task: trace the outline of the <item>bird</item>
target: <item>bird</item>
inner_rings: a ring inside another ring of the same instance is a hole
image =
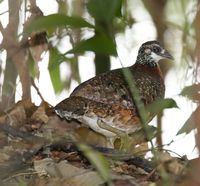
[[[89,127],[96,132],[101,134],[107,138],[108,140],[109,147],[114,148],[114,142],[116,138],[132,133],[141,129],[142,125],[138,111],[128,83],[123,74],[123,70],[129,70],[134,80],[135,86],[138,90],[141,102],[146,106],[156,101],[164,98],[165,90],[165,86],[162,73],[158,63],[161,59],[168,59],[173,60],[173,57],[157,40],[144,42],[139,49],[136,61],[133,65],[130,66],[108,71],[98,75],[82,83],[74,89],[70,96],[59,103],[54,108],[55,112],[62,118],[69,120],[74,119]],[[151,121],[155,115],[150,113],[147,121]]]

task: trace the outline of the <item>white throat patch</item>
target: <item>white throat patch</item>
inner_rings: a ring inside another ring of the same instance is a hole
[[[157,62],[162,59],[164,59],[164,57],[160,56],[153,52],[152,51],[150,55],[152,59],[156,62]]]

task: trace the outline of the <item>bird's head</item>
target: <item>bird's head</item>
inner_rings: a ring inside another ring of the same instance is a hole
[[[168,59],[172,60],[174,59],[172,55],[165,49],[162,47],[158,41],[150,41],[143,43],[139,50],[136,63],[152,66],[152,67],[157,65],[157,62],[162,59]]]

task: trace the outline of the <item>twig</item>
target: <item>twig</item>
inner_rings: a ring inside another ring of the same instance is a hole
[[[158,133],[156,137],[156,142],[158,146],[158,150],[161,151],[162,151],[162,146],[163,142],[162,137],[162,123],[163,111],[157,115],[157,127]]]
[[[34,81],[33,77],[31,77],[31,83],[32,85],[35,89],[40,98],[44,103],[45,101],[39,90]]]
[[[36,171],[32,172],[24,173],[19,173],[11,176],[3,180],[3,182],[6,182],[12,179],[20,176],[24,176],[29,175],[38,174],[38,172]]]
[[[5,36],[5,31],[1,22],[0,23],[0,31],[3,36],[4,39]],[[4,44],[2,39],[2,42],[0,44],[0,50],[2,50],[4,48]]]
[[[0,30],[2,34],[3,36],[4,34],[4,29],[2,23],[0,21]]]
[[[147,139],[150,143],[152,148],[152,152],[155,158],[157,159],[157,157],[154,146],[153,142],[151,138],[151,134],[149,132],[147,124],[147,115],[146,110],[142,101],[141,100],[138,89],[137,89],[134,77],[133,76],[129,70],[125,68],[123,68],[123,71],[122,71],[126,81],[127,81],[128,85],[129,85],[133,100],[134,100],[135,104],[136,107],[138,112],[141,123],[142,126]],[[118,54],[118,57],[122,66],[123,66],[120,58]]]
[[[8,10],[1,13],[0,12],[0,16],[4,14],[10,12],[8,11]]]

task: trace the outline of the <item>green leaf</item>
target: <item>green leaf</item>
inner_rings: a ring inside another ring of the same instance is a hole
[[[184,133],[188,134],[189,133],[195,128],[195,123],[192,116],[190,116],[186,122],[184,124],[181,129],[180,128],[176,135],[179,135]]]
[[[121,14],[121,0],[90,0],[87,5],[87,8],[90,14],[96,19],[100,21],[111,21],[114,17],[122,15]]]
[[[184,133],[188,134],[189,133],[199,125],[200,113],[200,107],[198,106],[197,108],[190,116],[179,131],[178,130],[177,135],[183,134]]]
[[[60,77],[60,70],[59,66],[62,59],[62,56],[57,49],[53,48],[48,52],[50,52],[49,59],[49,63],[48,67],[50,75],[51,80],[55,93],[58,93],[62,91],[64,87],[63,83]]]
[[[184,87],[180,94],[182,96],[186,97],[191,100],[195,102],[200,102],[200,84],[195,84],[188,86]]]
[[[71,50],[66,53],[82,53],[86,51],[92,51],[99,54],[114,55],[116,55],[117,54],[116,47],[112,39],[109,38],[105,36],[99,35],[86,40],[84,40],[76,44],[76,46]]]
[[[176,103],[175,100],[168,98],[164,99],[162,99],[155,102],[151,104],[147,105],[146,109],[150,112],[153,113],[158,113],[165,109],[170,108],[179,108]]]
[[[53,14],[51,15],[40,17],[31,22],[27,28],[26,27],[26,32],[39,31],[41,31],[55,29],[58,27],[71,26],[75,28],[83,28],[81,27],[95,28],[94,25],[91,24],[84,20],[83,18],[79,17],[71,16],[67,16],[63,14]]]
[[[90,147],[84,144],[77,144],[78,148],[82,151],[85,156],[96,169],[102,178],[105,182],[110,183],[110,180],[111,176],[108,162],[104,156]]]

